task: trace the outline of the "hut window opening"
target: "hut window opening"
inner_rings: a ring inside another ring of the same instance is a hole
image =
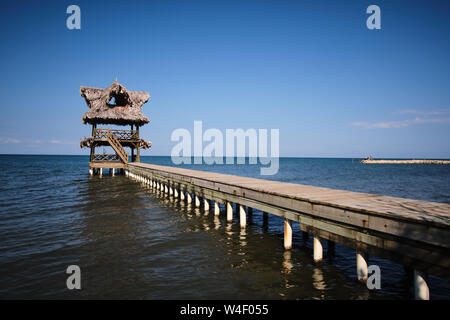
[[[128,98],[126,95],[122,94],[118,93],[120,94],[114,94],[110,95],[109,101],[108,104],[111,107],[121,106],[125,106],[129,103]]]

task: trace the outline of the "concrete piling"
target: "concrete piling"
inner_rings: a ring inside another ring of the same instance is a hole
[[[287,251],[288,250],[292,248],[292,221],[288,219],[285,219],[284,224],[284,247]]]
[[[242,205],[237,205],[239,206],[240,222],[240,226],[241,228],[245,228],[246,226],[246,214],[245,207]]]
[[[365,283],[367,281],[368,277],[368,269],[367,258],[367,254],[357,249],[356,254],[356,265],[357,275],[358,281],[364,282]]]
[[[219,216],[220,214],[220,209],[218,201],[214,201],[214,214],[215,216]]]
[[[313,255],[314,262],[318,262],[322,261],[323,257],[323,249],[320,237],[314,236]]]
[[[227,217],[227,221],[230,222],[233,220],[233,210],[231,202],[227,201],[226,204]]]
[[[418,270],[414,270],[414,285],[415,299],[418,300],[429,300],[429,288],[427,282],[427,275],[424,273]]]

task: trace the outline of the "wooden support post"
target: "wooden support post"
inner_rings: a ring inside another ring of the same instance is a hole
[[[164,193],[167,194],[168,194],[169,190],[168,192],[168,188],[167,184],[164,184]]]
[[[304,243],[306,243],[309,239],[309,234],[307,232],[303,231],[302,232],[302,238]]]
[[[204,199],[204,209],[205,213],[208,213],[210,209],[209,200],[208,201],[205,197]]]
[[[111,175],[114,176],[115,176],[115,170],[116,169],[112,168],[109,170],[111,171]]]
[[[335,254],[335,242],[331,241],[332,240],[327,240],[327,254],[329,257],[333,257]]]
[[[185,193],[183,189],[181,187],[180,189],[180,199],[183,203],[185,199]]]
[[[242,205],[237,205],[239,206],[240,222],[240,226],[241,228],[245,228],[246,226],[246,214],[245,207]]]
[[[266,227],[268,226],[268,214],[267,212],[263,212],[263,226]]]
[[[95,144],[91,146],[90,158],[90,162],[93,162],[95,153]],[[93,124],[92,129],[92,138],[95,139],[96,131],[96,124]]]
[[[215,216],[219,216],[220,214],[220,209],[218,201],[214,201],[214,214]]]
[[[178,190],[175,186],[174,188],[174,197],[177,198],[178,198]]]
[[[172,196],[173,194],[173,190],[172,185],[169,185],[169,195]]]
[[[230,222],[232,221],[233,217],[233,212],[232,203],[228,201],[226,202],[227,216],[227,221]]]
[[[99,168],[99,176],[102,177],[102,168]]]
[[[356,250],[356,265],[357,277],[358,281],[364,282],[365,284],[368,278],[368,271],[367,258],[367,254],[363,252],[362,251]]]
[[[89,171],[90,176],[93,176],[94,172],[93,174],[93,168],[90,168]]]
[[[136,128],[136,132],[138,141],[136,144],[137,153],[136,156],[136,162],[140,162],[140,143],[139,138],[140,140],[139,135],[139,127],[137,124]]]
[[[322,240],[318,237],[314,236],[313,255],[314,262],[318,262],[322,261],[323,257],[323,249],[321,241]]]
[[[284,247],[287,251],[288,250],[292,248],[292,221],[288,219],[285,219],[284,226]]]
[[[188,191],[187,196],[187,202],[188,204],[192,203],[192,197],[190,193]]]
[[[429,288],[427,282],[427,275],[424,273],[418,270],[414,270],[414,285],[415,299],[418,300],[429,300]]]

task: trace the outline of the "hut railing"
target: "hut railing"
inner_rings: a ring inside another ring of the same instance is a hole
[[[121,161],[120,157],[116,154],[94,154],[93,157],[93,161],[104,162],[116,162]]]
[[[125,130],[113,129],[95,128],[94,133],[94,138],[97,139],[108,139],[108,131],[112,133],[116,138],[118,140],[137,140],[139,139],[138,132],[134,130]]]

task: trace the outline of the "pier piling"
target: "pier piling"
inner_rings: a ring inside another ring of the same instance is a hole
[[[286,250],[290,250],[292,247],[292,221],[287,219],[285,219],[284,224],[284,247]]]
[[[356,250],[356,265],[357,275],[358,281],[365,283],[367,283],[366,282],[368,278],[368,269],[367,258],[367,254],[359,250]]]
[[[268,214],[267,212],[263,212],[263,227],[267,227],[268,225]]]
[[[245,207],[242,205],[237,205],[239,206],[240,222],[240,226],[241,228],[245,228],[246,226],[246,216]]]
[[[424,273],[418,270],[414,270],[414,285],[415,299],[418,300],[429,300],[429,288],[427,282],[427,275]]]
[[[219,216],[220,214],[220,209],[219,204],[217,200],[215,200],[214,203],[214,214],[215,216]]]
[[[200,199],[196,194],[195,196],[195,207],[198,208],[200,207]]]
[[[233,210],[231,202],[227,201],[226,204],[227,218],[227,222],[232,222],[233,218]]]
[[[318,262],[322,261],[323,257],[323,249],[322,245],[321,240],[318,236],[314,236],[313,253],[313,258],[314,262]]]

